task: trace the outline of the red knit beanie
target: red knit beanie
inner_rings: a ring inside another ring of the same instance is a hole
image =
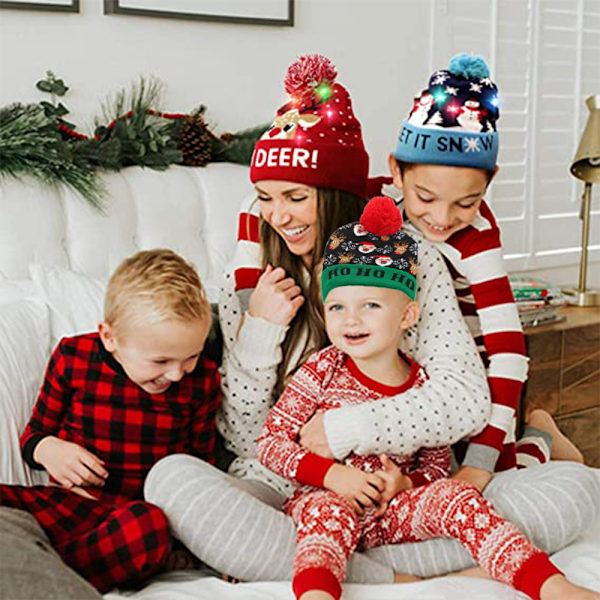
[[[326,57],[319,55],[306,55],[301,57],[288,68],[284,86],[291,99],[279,109],[271,126],[256,144],[252,160],[250,175],[251,181],[271,180],[290,181],[318,187],[342,189],[362,197],[367,196],[368,156],[364,148],[360,124],[354,115],[349,94],[343,86],[334,82],[337,74],[333,63]]]

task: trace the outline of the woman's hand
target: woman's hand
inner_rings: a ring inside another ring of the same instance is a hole
[[[381,492],[384,487],[384,482],[378,475],[365,472],[357,468],[337,463],[329,468],[323,482],[324,487],[332,491],[345,498],[359,515],[363,515],[366,509],[375,506],[380,502]]]
[[[34,460],[43,466],[54,480],[70,490],[74,487],[95,486],[103,486],[108,473],[104,467],[104,462],[89,451],[75,443],[65,441],[53,436],[49,436],[42,439],[34,449]]]
[[[249,298],[249,314],[253,317],[259,317],[276,324],[288,326],[305,300],[301,293],[301,289],[291,277],[287,277],[284,269],[280,267],[274,268],[269,264],[259,279],[256,287]]]

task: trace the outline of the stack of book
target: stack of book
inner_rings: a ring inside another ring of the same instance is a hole
[[[563,320],[557,313],[559,307],[567,304],[567,300],[559,288],[541,280],[515,277],[510,277],[509,279],[513,294],[518,308],[520,321],[523,327],[530,327]]]

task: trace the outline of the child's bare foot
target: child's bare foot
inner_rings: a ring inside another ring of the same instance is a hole
[[[563,575],[557,574],[547,579],[542,586],[540,590],[540,600],[600,600],[600,594],[591,590],[570,583]]]
[[[584,462],[583,456],[576,446],[561,432],[550,414],[546,411],[542,409],[533,409],[529,414],[527,420],[528,424],[551,434],[552,438],[551,458],[554,460],[563,460],[576,462],[580,463]]]
[[[457,576],[476,577],[480,578],[491,579],[491,576],[483,570],[483,568],[479,566],[475,566],[470,568],[455,572],[450,573],[446,576]]]
[[[419,577],[407,574],[398,573],[394,573],[394,583],[409,583],[413,582],[422,581],[424,578]]]
[[[321,590],[312,590],[306,592],[301,596],[299,600],[335,600],[333,596],[326,592]]]

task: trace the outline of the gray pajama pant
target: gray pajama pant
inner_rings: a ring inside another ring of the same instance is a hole
[[[158,462],[149,473],[145,485],[145,498],[160,507],[166,514],[173,532],[197,557],[215,569],[246,581],[271,580],[291,580],[296,534],[292,519],[281,512],[282,497],[263,482],[241,480],[226,474],[198,459],[187,455],[171,455]],[[554,462],[543,465],[496,474],[483,493],[502,516],[514,523],[539,547],[549,553],[559,550],[580,536],[596,518],[600,504],[600,485],[598,476],[588,467],[569,462]],[[423,577],[439,575],[473,566],[473,558],[456,540],[435,539],[427,541],[384,546],[353,555],[350,561],[346,581],[357,583],[388,583],[393,581],[393,572],[408,573]]]

